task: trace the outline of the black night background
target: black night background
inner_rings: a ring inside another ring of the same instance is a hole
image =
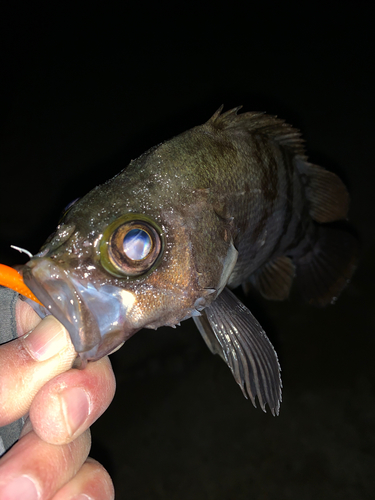
[[[259,2],[180,2],[173,5],[156,2],[83,3],[14,1],[2,6],[0,14],[0,262],[11,265],[25,262],[25,257],[10,249],[12,243],[35,253],[54,228],[65,205],[118,172],[148,148],[207,120],[222,103],[226,109],[242,104],[245,111],[268,111],[302,130],[310,160],[337,173],[345,181],[351,195],[350,221],[361,239],[361,261],[354,278],[335,305],[322,309],[309,308],[293,296],[285,303],[269,303],[255,295],[245,302],[266,330],[279,355],[284,387],[280,416],[276,418],[252,407],[243,397],[227,367],[218,356],[212,356],[190,319],[177,329],[144,330],[136,334],[111,358],[117,379],[117,395],[107,412],[93,425],[93,456],[104,464],[114,480],[117,498],[135,499],[290,500],[357,500],[375,498],[375,293],[374,133],[374,87],[373,14],[367,2],[333,2],[318,10],[317,3]]]

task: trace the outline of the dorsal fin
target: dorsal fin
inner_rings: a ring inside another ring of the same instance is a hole
[[[305,194],[309,204],[309,213],[314,220],[320,223],[326,223],[346,218],[349,206],[349,195],[344,184],[337,175],[321,167],[298,159],[296,164],[305,188]]]
[[[297,129],[288,124],[283,120],[271,115],[268,115],[262,112],[248,112],[240,114],[237,113],[243,106],[239,106],[221,114],[223,107],[222,105],[205,124],[219,130],[231,130],[242,129],[251,133],[255,133],[265,135],[285,147],[290,148],[295,155],[299,155],[302,159],[306,159],[305,152],[304,141],[301,137],[301,132]]]

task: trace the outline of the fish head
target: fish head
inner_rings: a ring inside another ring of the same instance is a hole
[[[200,314],[199,311],[213,300],[219,288],[211,288],[203,281],[192,236],[195,231],[191,223],[196,217],[184,214],[180,204],[147,204],[141,194],[137,195],[138,203],[134,202],[134,189],[128,192],[126,204],[117,202],[119,197],[114,184],[100,186],[73,205],[58,226],[55,232],[36,255],[22,268],[24,282],[50,313],[56,317],[66,328],[83,365],[89,360],[96,360],[114,350],[143,327],[155,329],[161,326],[174,326],[186,318]],[[217,273],[217,264],[211,264],[214,257],[206,255],[206,262],[201,260],[202,265],[212,265],[212,272]]]

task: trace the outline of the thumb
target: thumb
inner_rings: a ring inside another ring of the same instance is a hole
[[[0,426],[5,425],[19,418],[27,413],[34,397],[41,387],[58,374],[62,373],[71,368],[76,355],[67,330],[52,316],[47,316],[38,324],[34,330],[15,340],[0,346]]]

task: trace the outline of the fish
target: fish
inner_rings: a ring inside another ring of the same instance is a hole
[[[232,291],[240,286],[254,288],[268,300],[287,300],[293,283],[308,303],[321,306],[334,302],[353,274],[358,260],[357,239],[345,228],[335,227],[333,222],[346,219],[349,205],[348,191],[337,175],[308,161],[301,133],[281,119],[261,112],[239,112],[241,106],[224,112],[221,106],[208,121],[148,150],[114,177],[91,191],[68,208],[53,233],[39,251],[21,269],[24,282],[44,306],[32,305],[41,314],[52,314],[66,327],[77,352],[81,367],[110,353],[142,328],[156,329],[162,326],[174,327],[191,317],[210,350],[225,361],[245,396],[256,406],[256,398],[264,412],[267,404],[273,416],[279,414],[282,386],[278,357],[264,330],[250,311]]]

